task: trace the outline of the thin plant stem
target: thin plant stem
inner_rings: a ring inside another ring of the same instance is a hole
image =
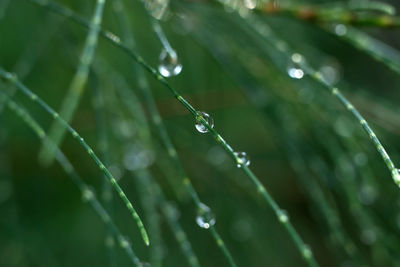
[[[137,126],[138,130],[138,136],[137,141],[147,149],[152,149],[152,144],[150,143],[151,135],[149,127],[146,117],[139,101],[134,91],[129,89],[129,86],[121,76],[111,68],[107,66],[106,62],[101,61],[101,64],[95,64],[98,73],[103,77],[106,77],[106,81],[108,85],[114,85],[118,94],[120,99],[127,109],[131,118]],[[158,206],[166,219],[168,224],[178,243],[190,266],[195,267],[200,266],[197,257],[193,251],[192,247],[177,217],[178,212],[172,204],[168,203],[162,190],[148,168],[133,172],[138,176],[145,177],[143,180],[149,180],[149,186],[156,197]],[[110,104],[114,109],[121,106],[117,104]],[[157,161],[158,163],[164,159],[160,158]],[[104,76],[103,73],[107,73],[109,75]],[[165,175],[166,174],[165,169],[163,167]]]
[[[292,6],[291,5],[282,7],[272,4],[267,4],[256,8],[254,11],[259,14],[272,15],[283,15],[314,23],[337,23],[358,26],[370,26],[384,28],[400,28],[400,18],[396,16],[386,15],[379,15],[359,13],[345,9],[340,10],[308,5]]]
[[[80,62],[76,72],[70,84],[67,94],[64,99],[59,114],[68,124],[72,119],[77,108],[85,87],[89,73],[90,66],[93,59],[97,44],[99,31],[101,23],[105,0],[97,0],[96,3],[95,10],[91,19],[90,25],[83,50],[79,60]],[[62,141],[66,132],[64,127],[55,120],[49,130],[49,136],[51,140],[53,140],[57,148]],[[48,165],[53,161],[54,152],[54,148],[47,148],[43,145],[39,155],[39,159],[43,164]]]
[[[400,187],[400,175],[398,169],[397,169],[378,138],[363,116],[359,112],[355,106],[344,96],[338,87],[332,86],[325,80],[321,73],[308,64],[306,60],[303,59],[296,62],[303,71],[316,82],[321,85],[331,93],[346,109],[354,118],[364,130],[367,134],[389,170],[396,185]],[[290,50],[289,46],[283,40],[279,38],[270,30],[267,31],[263,30],[264,24],[253,17],[251,20],[251,27],[262,36],[265,41],[271,44],[279,51],[283,54],[290,60],[294,52]]]
[[[92,91],[93,96],[92,99],[92,104],[95,115],[95,123],[98,142],[99,152],[99,156],[106,166],[110,166],[108,137],[105,114],[104,113],[104,97],[100,85],[96,84]],[[104,179],[103,182],[101,195],[105,208],[109,214],[113,215],[113,200],[112,189],[110,185],[107,181],[107,179]],[[108,255],[109,265],[113,267],[117,265],[116,261],[115,248],[115,244],[112,232],[108,231],[105,237],[105,243]]]
[[[75,170],[73,166],[63,152],[57,148],[56,151],[55,158],[61,166],[68,176],[79,189],[81,191],[83,200],[88,202],[94,209],[108,229],[114,236],[118,240],[121,247],[127,254],[134,265],[139,266],[140,261],[135,254],[128,238],[124,237],[119,230],[106,210],[101,204],[96,196],[95,192],[91,187],[84,183]],[[8,108],[21,118],[21,120],[27,124],[41,140],[47,139],[45,132],[42,128],[23,107],[12,100],[1,91],[0,96],[5,102]],[[46,145],[54,145],[49,140]]]
[[[127,46],[121,42],[120,38],[113,34],[107,31],[100,30],[100,34],[108,40],[114,45],[124,51],[134,60],[153,76],[155,79],[165,86],[182,105],[194,116],[195,120],[203,125],[218,143],[231,157],[244,173],[253,183],[256,187],[256,190],[273,210],[278,218],[279,218],[282,212],[275,201],[272,198],[259,180],[246,165],[245,166],[239,157],[232,148],[216,130],[210,126],[201,114],[169,84],[165,78],[155,69],[145,62],[143,58],[137,54]],[[309,246],[304,243],[292,224],[288,221],[283,223],[284,227],[289,234],[298,249],[309,266],[318,266],[318,265]],[[69,10],[56,4],[43,3],[37,2],[37,0],[29,0],[31,1],[56,12],[86,27],[90,27],[87,21],[75,14],[71,14],[72,11],[66,11]],[[189,179],[187,177],[183,179],[183,183],[194,198],[196,203],[200,203],[199,199]],[[211,226],[210,229],[220,246],[226,248],[224,243],[214,231],[214,226]],[[233,260],[230,260],[231,265],[235,266]]]
[[[92,149],[78,133],[78,132],[69,125],[65,120],[60,117],[58,113],[54,110],[22,83],[19,80],[16,75],[5,71],[1,66],[0,69],[0,77],[15,86],[33,102],[37,103],[41,108],[49,114],[56,120],[63,125],[72,136],[84,149],[89,155],[106,177],[117,192],[131,214],[137,225],[144,241],[146,245],[149,245],[149,241],[147,233],[141,220],[138,214],[134,208],[132,204],[116,180],[99,158],[97,156]],[[48,138],[43,141],[49,142]]]
[[[142,69],[137,69],[138,86],[143,95],[151,116],[151,120],[155,126],[163,144],[166,147],[168,154],[179,171],[182,183],[191,197],[198,209],[200,209],[202,203],[199,196],[181,164],[176,150],[167,132],[157,108],[149,86]],[[121,0],[116,0],[116,2],[120,8],[114,10],[116,13],[121,27],[123,31],[123,35],[127,42],[128,46],[132,48],[135,47],[135,42],[131,31],[128,27],[129,24],[125,15]],[[236,266],[232,256],[216,229],[214,225],[211,225],[210,230],[216,243],[221,249],[224,255],[230,264],[232,266]],[[164,35],[164,41],[168,42],[163,33],[159,30],[162,35],[159,36],[161,39]],[[163,77],[158,73],[157,78]],[[157,73],[153,68],[152,72]],[[145,63],[146,64],[151,70],[151,67]],[[165,84],[167,84],[165,79],[164,78]]]

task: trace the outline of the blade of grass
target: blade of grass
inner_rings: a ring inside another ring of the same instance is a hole
[[[81,192],[84,201],[88,201],[98,215],[109,230],[119,242],[122,249],[124,249],[130,259],[135,266],[140,266],[140,261],[136,256],[131,245],[126,237],[123,236],[104,207],[102,206],[93,189],[83,182],[83,181],[76,172],[73,166],[65,155],[57,148],[55,155],[56,159],[68,176]],[[48,138],[43,129],[23,107],[12,100],[2,92],[0,92],[0,97],[6,104],[8,108],[21,118],[21,120],[27,124],[41,140]],[[46,144],[51,145],[55,145],[47,140]]]
[[[244,165],[239,157],[232,148],[225,140],[215,129],[210,127],[207,122],[196,109],[179,94],[158,71],[145,62],[143,58],[137,54],[127,46],[123,44],[119,38],[116,35],[106,31],[100,31],[101,35],[103,36],[113,44],[124,51],[134,60],[153,76],[155,79],[165,86],[182,105],[194,116],[195,120],[203,125],[218,143],[231,157],[236,165],[240,165],[243,172],[250,180],[255,185],[257,193],[261,195],[264,201],[271,207],[278,218],[279,218],[282,212],[277,204],[260,181],[248,167]],[[310,266],[318,266],[318,265],[309,247],[303,241],[289,220],[282,223],[289,234],[306,262]],[[38,3],[37,0],[29,0],[31,1],[56,12],[71,19],[88,28],[88,23],[79,16],[66,11],[66,9],[58,5],[46,3]],[[209,228],[217,241],[218,246],[223,250],[225,255],[230,255],[224,243],[214,227]],[[190,189],[188,190],[193,190],[189,179],[185,178],[182,183]],[[195,190],[190,193],[195,197]],[[234,266],[233,260],[229,263]]]
[[[16,75],[6,71],[0,66],[0,78],[1,78],[17,87],[17,89],[27,96],[31,101],[37,103],[40,107],[63,125],[72,136],[80,144],[93,160],[109,181],[120,197],[124,203],[131,214],[137,225],[139,229],[143,239],[146,245],[149,245],[149,241],[147,233],[141,220],[135,209],[134,209],[132,204],[126,196],[126,195],[119,185],[114,177],[100,160],[91,148],[77,132],[77,131],[70,126],[66,121],[61,118],[57,112],[56,112],[39,97],[30,90],[24,84],[20,82]],[[45,141],[50,139],[44,139]]]
[[[96,49],[99,31],[101,23],[105,0],[97,0],[94,12],[89,25],[89,29],[83,50],[79,60],[80,62],[62,104],[59,114],[68,123],[72,120],[74,112],[78,106],[81,97],[83,93],[88,76],[91,63]],[[66,132],[64,127],[58,121],[54,121],[49,131],[49,137],[56,145],[58,148],[64,137]],[[39,159],[42,164],[49,165],[52,163],[54,156],[54,148],[49,148],[43,145],[39,155]]]
[[[309,65],[305,59],[298,62],[298,64],[305,74],[309,75],[314,81],[322,86],[326,89],[339,101],[361,126],[367,134],[389,170],[396,185],[400,187],[400,174],[378,138],[363,116],[358,111],[354,106],[341,92],[339,88],[332,86],[324,80],[322,74]],[[277,51],[285,55],[288,60],[291,60],[291,57],[294,53],[289,47],[286,42],[273,33],[271,29],[267,31],[263,30],[267,26],[253,16],[251,19],[245,22],[259,34],[262,36],[264,41],[273,45]]]

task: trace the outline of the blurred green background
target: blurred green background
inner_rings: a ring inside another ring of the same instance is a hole
[[[170,5],[171,16],[160,24],[184,68],[179,75],[167,79],[194,107],[211,115],[216,128],[236,151],[244,151],[249,155],[252,169],[281,207],[289,213],[290,219],[306,243],[310,245],[320,266],[400,266],[400,203],[399,192],[382,160],[366,134],[358,123],[327,90],[306,75],[301,79],[292,79],[288,74],[292,62],[251,28],[252,21],[213,1],[175,1]],[[30,129],[8,108],[0,113],[0,266],[110,266],[105,242],[106,229],[96,213],[82,198],[80,192],[56,163],[48,167],[41,166],[37,160],[41,143]],[[211,136],[196,131],[194,118],[156,79],[146,74],[158,108],[184,168],[202,199],[212,210],[216,217],[215,224],[238,266],[307,266],[289,236],[268,206],[262,201],[253,185]],[[140,126],[116,92],[118,85],[113,78],[124,79],[130,90],[137,94],[143,110],[150,122],[150,115],[138,86],[138,78],[132,68],[132,59],[100,37],[84,94],[71,124],[95,151],[99,150],[98,127],[92,101],[97,90],[103,93],[105,104],[103,109],[109,145],[106,152],[111,170],[146,224],[151,219],[145,211],[146,199],[135,171],[147,166],[169,200],[179,208],[179,220],[186,233],[201,266],[229,266],[209,232],[195,224],[196,208],[179,181],[179,173],[161,142],[157,129],[150,124],[152,146],[146,166],[132,167],[130,157],[140,145]],[[296,52],[302,54],[309,63],[332,79],[371,125],[395,163],[400,163],[399,74],[331,32],[335,24],[317,25],[284,15],[257,14],[258,19]],[[26,0],[1,0],[0,9],[0,66],[9,71],[16,72],[27,86],[53,108],[59,110],[79,61],[87,29]],[[123,0],[137,47],[136,51],[153,67],[157,68],[162,45],[152,29],[150,17],[140,0]],[[67,135],[61,147],[83,179],[101,195],[104,179],[98,168],[73,138]],[[123,234],[131,239],[133,248],[140,259],[150,263],[155,250],[144,246],[136,226],[118,196],[113,191],[113,219]],[[156,209],[162,266],[189,266],[158,205]],[[399,30],[374,27],[361,27],[363,31],[395,48],[400,49]],[[32,116],[47,130],[52,122],[52,118],[18,92],[13,99],[25,106]],[[59,4],[69,8],[89,20],[96,2],[57,0]],[[110,0],[105,5],[102,27],[122,36]],[[117,266],[131,266],[128,257],[117,247],[115,257]],[[302,4],[328,4],[328,1],[303,1]],[[2,90],[11,90],[10,86],[0,82]],[[329,204],[329,208],[321,205],[320,197]],[[400,7],[398,2],[392,0],[393,7]]]

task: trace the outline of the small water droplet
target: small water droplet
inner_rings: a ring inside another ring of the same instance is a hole
[[[303,56],[297,53],[294,53],[291,57],[291,61],[288,66],[287,71],[288,74],[291,78],[296,79],[302,79],[304,76],[304,72],[300,66],[301,62],[303,62]]]
[[[195,128],[201,133],[206,133],[209,131],[200,121],[201,116],[207,123],[212,129],[214,126],[214,122],[211,116],[208,114],[204,112],[198,112],[198,114],[196,118]]]
[[[309,246],[308,245],[304,245],[303,249],[302,250],[302,254],[305,259],[307,259],[311,258],[312,254],[312,252]]]
[[[347,27],[344,25],[342,24],[338,24],[334,26],[334,31],[337,35],[342,36],[346,34],[347,32]]]
[[[94,195],[93,190],[91,188],[87,188],[83,190],[82,195],[82,200],[85,202],[87,202],[91,200],[92,198],[93,200]]]
[[[173,53],[167,51],[167,50],[163,49],[160,55],[159,59],[159,63],[158,70],[162,76],[167,77],[175,76],[179,74],[182,70],[182,65],[179,61],[176,53],[173,50]]]
[[[130,246],[130,242],[129,242],[128,238],[121,236],[119,239],[119,244],[121,248],[126,248]]]
[[[138,266],[141,267],[150,267],[151,266],[150,263],[146,262],[140,262]]]
[[[204,229],[208,229],[215,224],[216,220],[214,215],[209,207],[203,203],[200,203],[198,210],[198,214],[196,218],[196,222],[200,227]]]
[[[289,217],[287,211],[285,210],[279,210],[278,213],[278,218],[281,223],[285,223],[289,221]]]
[[[248,157],[246,152],[234,152],[234,154],[236,158],[237,167],[239,168],[243,166],[249,166],[250,162],[250,161],[249,157]]]

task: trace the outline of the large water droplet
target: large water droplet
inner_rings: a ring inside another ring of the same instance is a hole
[[[216,220],[214,215],[211,210],[208,206],[202,203],[200,203],[198,210],[198,214],[196,218],[196,222],[200,227],[204,229],[208,229],[215,224]]]
[[[175,76],[179,74],[182,70],[182,66],[179,61],[177,55],[174,51],[168,51],[164,49],[163,49],[161,53],[159,58],[159,62],[158,71],[160,72],[162,76],[167,77]]]
[[[246,152],[234,152],[234,154],[236,158],[237,167],[239,168],[243,166],[249,166],[250,162],[250,161],[249,157],[248,157]]]
[[[202,117],[212,129],[214,125],[214,122],[211,116],[208,114],[204,112],[198,112],[198,114],[196,118],[195,128],[201,133],[207,133],[209,130],[201,123],[200,118]]]
[[[297,53],[294,53],[291,57],[291,61],[288,66],[287,68],[287,72],[290,77],[294,79],[302,79],[304,76],[304,72],[300,65],[303,60],[303,56]]]

